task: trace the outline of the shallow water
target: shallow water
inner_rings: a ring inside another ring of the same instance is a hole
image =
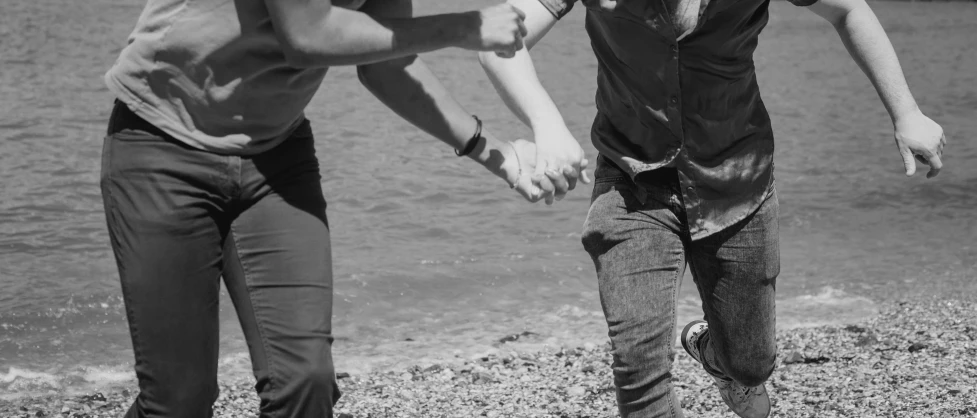
[[[314,123],[334,243],[336,359],[340,370],[358,371],[399,362],[469,355],[489,349],[500,336],[528,330],[542,334],[540,345],[598,341],[605,336],[592,265],[578,242],[591,191],[586,186],[552,207],[523,204],[504,184],[399,119],[361,88],[350,68],[335,68],[307,113]],[[898,51],[919,106],[945,127],[949,141],[944,172],[937,179],[905,178],[891,136],[891,125],[869,82],[851,61],[829,26],[799,8],[777,3],[756,58],[762,90],[777,136],[777,182],[781,202],[782,274],[778,282],[780,326],[802,326],[858,319],[874,312],[873,302],[913,296],[948,296],[977,290],[977,163],[977,74],[977,51],[973,44],[977,5],[960,3],[872,3]],[[137,1],[5,0],[0,15],[0,285],[0,397],[85,388],[130,381],[131,352],[97,186],[101,141],[112,100],[100,77],[116,56],[142,7]],[[572,129],[593,160],[596,155],[589,141],[596,68],[578,9],[534,50],[538,70]],[[508,138],[528,133],[506,112],[471,53],[455,50],[424,56],[466,108],[484,118],[487,129]],[[224,297],[222,351],[225,373],[247,373],[247,359],[229,300]],[[700,313],[694,287],[687,276],[678,311],[683,321]],[[417,2],[422,13],[475,7],[486,2],[434,0]]]

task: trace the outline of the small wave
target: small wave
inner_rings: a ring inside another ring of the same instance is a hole
[[[777,299],[777,316],[778,328],[785,329],[847,324],[860,321],[878,314],[878,308],[875,302],[868,298],[847,293],[839,289],[828,287],[823,287],[818,294],[804,295],[783,299]]]
[[[50,370],[41,371],[22,367],[12,366],[5,372],[0,371],[0,400],[8,401],[24,397],[61,394],[69,396],[87,394],[94,392],[126,388],[133,389],[136,385],[135,375],[130,364],[121,364],[117,365],[96,365],[68,367],[54,367]],[[245,378],[251,376],[251,363],[247,352],[237,352],[222,356],[219,360],[219,372],[222,377],[236,379]]]

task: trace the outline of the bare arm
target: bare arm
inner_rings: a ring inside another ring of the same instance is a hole
[[[942,128],[922,113],[911,93],[892,45],[873,11],[864,0],[821,0],[810,6],[811,11],[826,19],[835,27],[847,49],[855,61],[872,82],[893,122],[898,146],[906,167],[906,174],[911,175],[916,171],[913,156],[932,167],[927,177],[936,176],[942,167],[942,149],[945,142]]]
[[[365,64],[450,47],[459,47],[476,50],[511,51],[521,48],[523,30],[521,12],[507,6],[497,6],[474,12],[446,14],[414,18],[392,18],[374,17],[362,12],[333,6],[329,0],[265,0],[277,35],[291,66],[310,67]],[[367,5],[378,2],[382,5],[398,0],[371,0]]]
[[[501,57],[493,51],[486,51],[479,53],[479,60],[500,96],[512,112],[524,123],[532,129],[555,127],[565,127],[565,123],[556,106],[539,81],[529,50],[559,21],[536,0],[510,0],[508,4],[517,7],[526,14],[525,26],[527,31],[524,41],[525,49],[519,51],[509,58]]]
[[[462,150],[476,131],[476,121],[453,97],[419,57],[412,55],[406,57],[357,66],[357,71],[362,84],[388,107],[406,120],[457,150]],[[523,151],[527,172],[531,167],[533,157],[530,144],[516,144],[512,146],[496,138],[487,127],[483,127],[482,134],[483,139],[469,156],[506,181],[529,200],[535,201],[528,175],[520,179],[519,157],[515,155],[517,146]],[[393,0],[384,2],[368,2],[363,11],[378,18],[411,16],[411,0]]]
[[[567,128],[564,120],[557,107],[539,80],[529,50],[559,21],[537,0],[508,0],[509,4],[523,11],[526,17],[524,23],[526,30],[524,41],[525,48],[503,57],[492,51],[479,52],[479,60],[498,93],[508,107],[519,119],[533,130],[537,149],[537,159],[534,179],[541,188],[552,195],[547,197],[547,203],[552,203],[552,198],[562,198],[567,190],[573,189],[578,178],[590,183],[585,170],[588,163],[581,148]]]

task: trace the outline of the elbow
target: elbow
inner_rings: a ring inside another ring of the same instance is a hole
[[[288,47],[286,47],[284,51],[285,60],[289,67],[300,69],[306,69],[315,67],[315,61],[312,57],[312,55],[302,50]]]
[[[362,85],[368,89],[371,87],[372,81],[375,77],[376,72],[376,68],[372,65],[360,65],[356,67],[356,71],[358,79]]]
[[[392,80],[397,80],[402,79],[403,75],[407,72],[407,68],[417,59],[416,55],[407,57],[367,64],[356,65],[356,71],[358,79],[363,86],[372,91],[375,87],[384,85]]]
[[[358,65],[356,68],[357,77],[361,84],[370,91],[376,91],[379,87],[381,90],[385,80],[390,79],[391,73],[390,74],[391,69],[389,63],[383,62],[370,64]]]
[[[323,59],[322,46],[312,40],[313,36],[301,33],[290,33],[285,35],[281,41],[282,50],[287,64],[292,67],[302,69],[328,65]]]

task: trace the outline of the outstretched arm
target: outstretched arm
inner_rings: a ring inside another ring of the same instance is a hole
[[[566,192],[573,189],[578,178],[586,183],[591,182],[585,170],[588,164],[581,147],[569,131],[558,109],[538,79],[529,51],[555,24],[559,19],[537,0],[509,0],[508,4],[522,10],[525,15],[524,24],[527,32],[524,38],[525,48],[509,54],[500,54],[490,51],[479,53],[479,60],[499,94],[508,107],[519,119],[533,130],[537,154],[533,181],[544,190],[546,201],[549,205],[554,199],[562,199]]]
[[[476,130],[476,121],[453,97],[418,56],[411,56],[358,66],[358,74],[362,84],[388,107],[409,122],[458,150],[464,149]],[[504,180],[530,201],[538,201],[540,192],[534,190],[529,175],[532,171],[535,155],[534,146],[527,141],[505,142],[496,138],[487,127],[483,127],[481,140],[468,156]],[[409,17],[412,9],[411,0],[368,1],[362,12],[380,19]]]
[[[941,127],[921,112],[910,91],[892,45],[872,10],[864,0],[820,0],[809,7],[812,11],[825,19],[834,26],[852,57],[873,83],[894,124],[896,142],[903,158],[907,176],[913,175],[916,169],[914,157],[931,167],[927,177],[931,178],[937,175],[942,167],[942,151],[946,141]]]
[[[290,65],[298,68],[366,64],[451,47],[511,53],[521,48],[524,30],[521,12],[504,4],[473,12],[445,14],[414,18],[373,16],[363,10],[351,10],[332,5],[330,0],[265,0],[276,35],[284,49],[284,54]],[[400,0],[374,0],[366,3],[368,7],[384,7],[389,3],[395,6]]]

